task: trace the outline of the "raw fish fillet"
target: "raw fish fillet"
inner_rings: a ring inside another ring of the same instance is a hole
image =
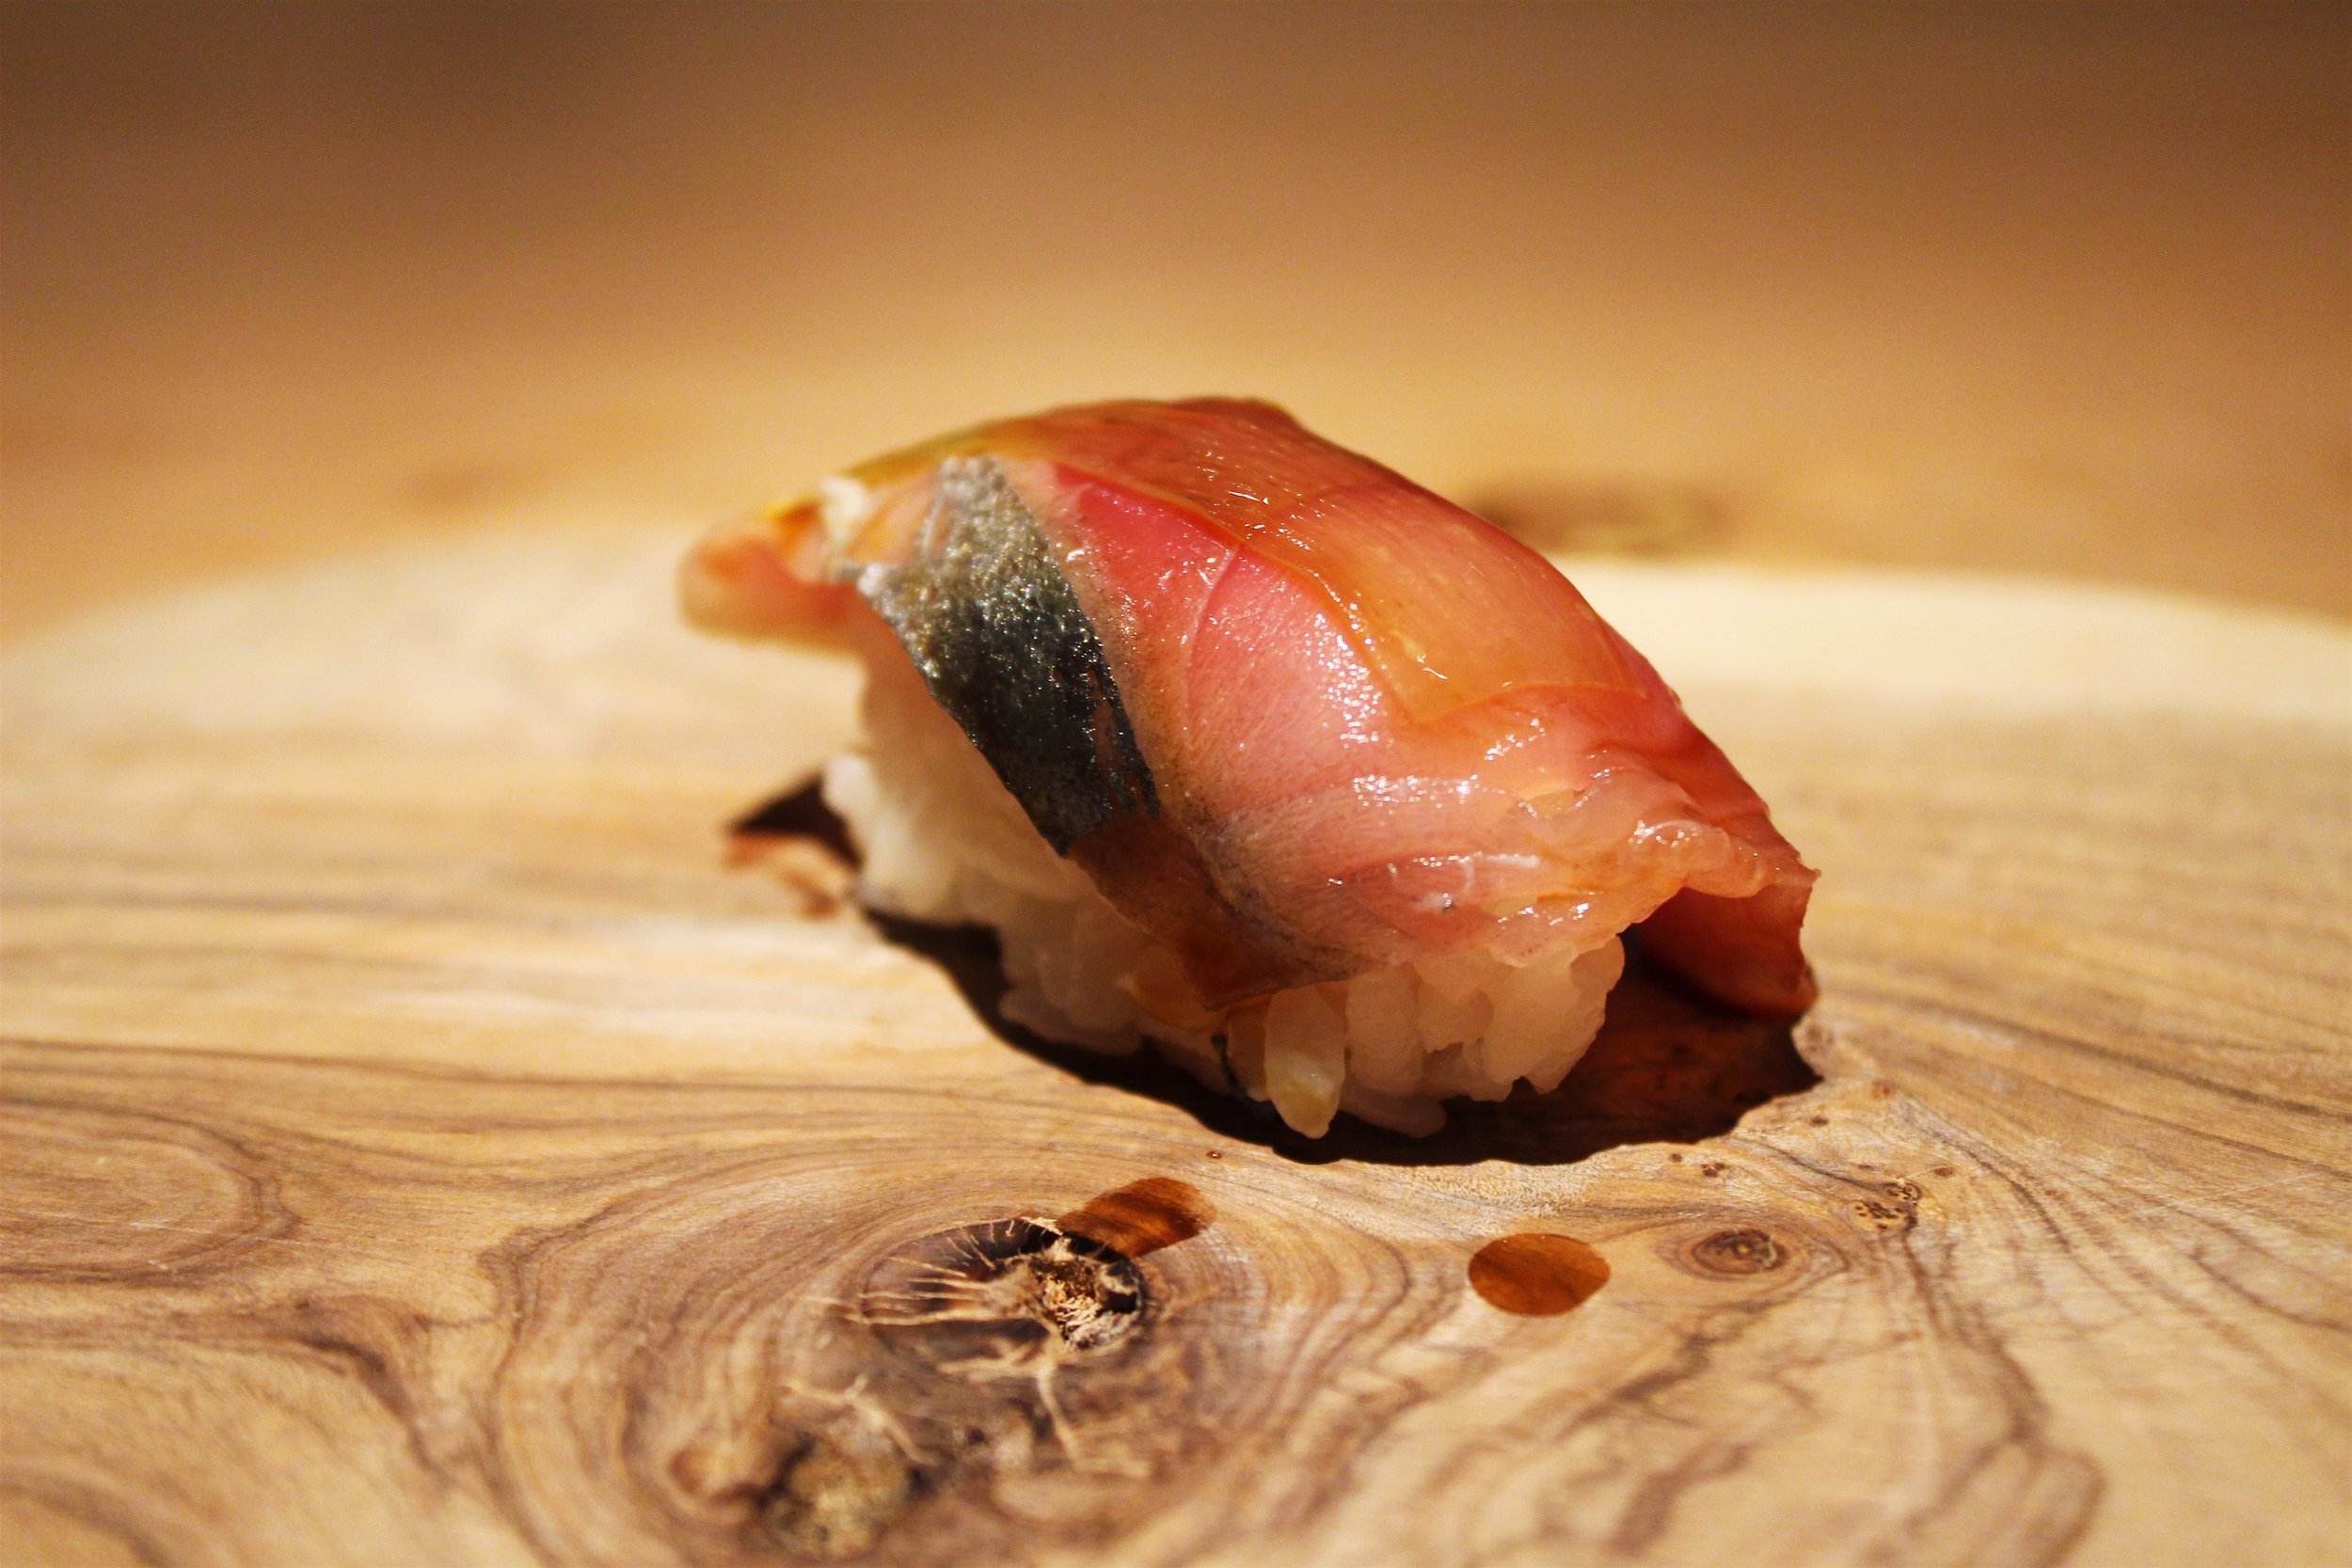
[[[1097,404],[984,425],[871,461],[824,483],[815,497],[715,531],[696,548],[683,574],[689,613],[715,630],[835,645],[864,654],[881,682],[909,662],[1055,851],[1078,866],[1119,911],[1177,956],[1198,1008],[1217,1016],[1287,990],[1476,952],[1512,966],[1597,948],[1636,925],[1647,950],[1720,1001],[1762,1014],[1795,1015],[1815,996],[1799,935],[1814,875],[1772,825],[1765,806],[1655,673],[1548,561],[1487,523],[1260,402],[1206,400]]]

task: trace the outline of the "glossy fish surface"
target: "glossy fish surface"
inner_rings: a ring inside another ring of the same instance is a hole
[[[1102,403],[984,425],[874,460],[823,483],[816,497],[714,531],[686,562],[689,614],[721,631],[840,645],[874,660],[909,662],[1055,850],[1084,870],[1117,910],[1177,954],[1200,1001],[1220,1010],[1282,990],[1474,951],[1519,964],[1549,952],[1594,949],[1638,925],[1646,948],[1721,1001],[1760,1013],[1795,1014],[1814,996],[1799,936],[1814,875],[1772,825],[1764,803],[1686,715],[1671,690],[1549,562],[1483,520],[1259,402]]]

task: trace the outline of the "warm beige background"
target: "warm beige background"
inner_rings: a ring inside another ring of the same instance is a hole
[[[1624,539],[1744,557],[1956,563],[2117,579],[2352,611],[2352,28],[2343,8],[1185,7],[367,8],[46,6],[6,12],[6,621],[19,628],[130,591],[404,531],[584,517],[682,521],[766,499],[844,459],[976,415],[1114,392],[1256,391],[1455,494],[1578,541]]]

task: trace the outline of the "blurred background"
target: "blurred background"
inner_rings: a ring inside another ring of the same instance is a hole
[[[14,5],[0,13],[5,169],[1,620],[12,631],[195,578],[443,530],[619,520],[674,527],[780,497],[842,462],[982,416],[1111,394],[1256,393],[1549,546],[1763,561],[1912,563],[2110,580],[2352,614],[2352,9],[2341,7],[332,4]]]

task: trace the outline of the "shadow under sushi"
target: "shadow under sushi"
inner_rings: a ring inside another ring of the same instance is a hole
[[[986,1025],[1004,1041],[1079,1079],[1152,1096],[1184,1111],[1206,1129],[1307,1164],[1349,1159],[1394,1164],[1466,1164],[1497,1159],[1529,1164],[1566,1164],[1620,1145],[1641,1142],[1692,1143],[1725,1132],[1755,1104],[1810,1088],[1820,1079],[1796,1052],[1790,1022],[1757,1020],[1713,1005],[1642,955],[1635,932],[1625,975],[1610,998],[1606,1021],[1587,1054],[1556,1091],[1539,1096],[1522,1087],[1508,1101],[1449,1101],[1447,1127],[1427,1138],[1409,1138],[1343,1116],[1322,1140],[1293,1132],[1269,1107],[1213,1093],[1149,1052],[1113,1058],[1045,1039],[1004,1017],[1001,1005],[1007,987],[993,932],[872,915],[883,939],[939,965]],[[756,807],[729,827],[736,835],[804,838],[852,863],[855,850],[813,781]]]
[[[1210,1130],[1307,1164],[1349,1159],[1393,1164],[1462,1164],[1498,1160],[1528,1164],[1571,1164],[1611,1148],[1636,1142],[1692,1143],[1728,1132],[1747,1110],[1769,1100],[1807,1090],[1820,1080],[1795,1050],[1791,1023],[1756,1020],[1715,1006],[1635,953],[1610,1001],[1606,1022],[1585,1057],[1555,1091],[1538,1096],[1523,1086],[1505,1102],[1449,1101],[1447,1127],[1427,1138],[1410,1138],[1342,1116],[1323,1139],[1308,1139],[1286,1127],[1269,1106],[1241,1101],[1208,1090],[1148,1052],[1112,1058],[1044,1039],[1002,1016],[1004,979],[993,933],[877,916],[875,923],[885,939],[941,966],[989,1029],[1010,1044],[1085,1082],[1114,1085],[1172,1103]]]

